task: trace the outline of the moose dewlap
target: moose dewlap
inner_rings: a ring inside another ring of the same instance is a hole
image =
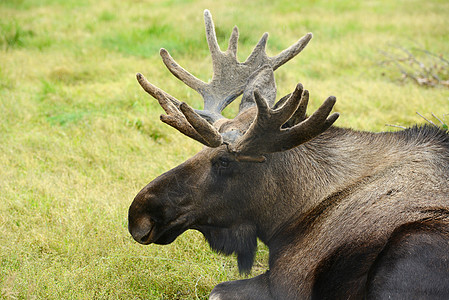
[[[415,127],[394,133],[359,132],[332,126],[338,117],[337,113],[330,114],[337,99],[330,97],[310,116],[306,115],[309,93],[299,83],[292,93],[276,101],[276,87],[273,72],[304,49],[312,37],[310,33],[276,56],[268,57],[265,51],[268,35],[264,34],[246,61],[242,63],[237,60],[238,28],[233,29],[227,50],[223,52],[218,45],[210,12],[206,10],[204,14],[207,41],[212,58],[213,76],[209,84],[201,81],[177,64],[165,49],[160,50],[163,61],[172,74],[204,97],[204,110],[194,109],[150,83],[140,73],[136,76],[143,89],[156,98],[166,113],[160,120],[205,145],[204,149],[182,164],[156,178],[140,191],[129,208],[129,230],[134,239],[141,244],[169,244],[187,229],[200,230],[213,249],[224,254],[236,253],[240,272],[249,272],[252,267],[258,238],[269,247],[269,271],[254,278],[217,284],[209,299],[364,299],[380,298],[407,299],[446,299],[449,295],[449,136],[447,132],[431,126]],[[225,119],[221,113],[223,109],[242,94],[238,115],[233,119]]]

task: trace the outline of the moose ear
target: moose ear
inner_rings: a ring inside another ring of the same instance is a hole
[[[239,109],[240,113],[248,108],[256,105],[254,93],[257,90],[260,95],[265,99],[267,103],[270,108],[274,105],[276,98],[276,87],[274,75],[274,71],[270,65],[266,64],[258,69],[250,76],[246,85],[244,89],[242,98]]]

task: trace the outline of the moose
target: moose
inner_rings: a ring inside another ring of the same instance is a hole
[[[204,100],[204,109],[195,109],[148,82],[143,75],[137,73],[137,79],[142,88],[157,100],[166,113],[160,120],[205,146],[201,151],[183,163],[153,180],[138,193],[128,210],[129,230],[133,238],[140,244],[170,244],[186,230],[193,229],[201,232],[213,250],[226,255],[236,254],[240,273],[249,273],[253,264],[258,239],[269,247],[269,269],[263,274],[253,278],[220,283],[211,291],[210,299],[449,299],[449,134],[444,130],[429,125],[415,126],[401,131],[377,133],[340,128],[333,125],[340,114],[331,113],[337,98],[331,96],[312,114],[306,114],[310,93],[299,83],[292,93],[276,100],[275,70],[301,52],[311,39],[313,34],[307,34],[290,47],[271,57],[266,54],[267,34],[266,32],[244,63],[237,61],[238,29],[234,26],[226,52],[219,48],[210,11],[204,12],[207,43],[212,57],[213,77],[207,84],[179,66],[164,48],[159,51],[163,61],[172,74],[201,95]],[[238,114],[232,119],[223,117],[222,110],[241,95]]]

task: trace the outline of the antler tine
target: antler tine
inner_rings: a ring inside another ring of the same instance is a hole
[[[295,122],[291,125],[293,126],[306,119],[306,112],[308,104],[309,96],[309,92],[308,90],[304,90],[302,95],[301,96],[301,100],[299,105],[296,111],[292,117],[291,119],[295,120],[293,121]]]
[[[162,48],[160,50],[160,55],[164,63],[171,73],[180,80],[193,89],[200,93],[200,91],[204,89],[206,83],[201,80],[197,78],[179,65],[170,55],[166,49]]]
[[[238,158],[241,154],[245,157],[255,157],[260,160],[261,155],[288,150],[308,141],[317,136],[329,128],[339,117],[339,113],[329,115],[337,99],[332,96],[328,98],[313,115],[290,128],[282,128],[282,125],[291,117],[305,118],[305,111],[307,106],[308,96],[308,92],[303,90],[302,85],[298,84],[295,90],[282,106],[274,110],[268,107],[266,102],[259,92],[255,91],[254,94],[258,110],[256,118],[246,133],[231,147],[232,151],[236,153]]]
[[[233,55],[235,58],[237,54],[238,43],[238,40],[239,34],[237,26],[236,25],[233,29],[233,30],[230,37],[227,51]]]
[[[328,129],[339,117],[339,113],[334,113],[329,116],[332,109],[336,102],[336,97],[330,95],[325,101],[313,114],[302,122],[291,128],[292,134],[295,135],[301,134],[302,135],[307,132],[309,135],[308,140]]]
[[[271,109],[268,105],[266,101],[258,90],[254,91],[255,100],[257,107],[258,111],[256,121],[258,123],[257,127],[266,129],[271,128],[280,128],[295,112],[300,104],[301,97],[303,92],[303,88],[301,84],[298,84],[295,90],[284,104],[279,108],[275,110]]]
[[[220,54],[222,53],[217,41],[214,24],[212,18],[210,11],[206,9],[204,12],[204,18],[206,34],[207,41],[212,58],[212,59],[213,64],[215,60],[214,58]]]
[[[302,83],[298,83],[295,90],[303,90],[302,94],[297,95],[302,98],[301,99],[298,107],[293,115],[284,126],[289,125],[288,127],[291,127],[296,124],[300,122],[296,120],[304,121],[303,120],[305,119],[307,106],[308,104],[308,91],[303,89]],[[290,93],[283,97],[277,102],[275,104],[273,107],[274,111],[275,110],[282,106],[289,100],[292,95],[292,93]],[[295,121],[292,123],[293,119]]]
[[[159,95],[159,93],[163,95],[168,99],[177,107],[179,107],[181,103],[179,100],[162,90],[150,83],[142,74],[138,73],[137,72],[136,77],[139,83],[144,90],[152,96],[159,101],[158,93]],[[163,106],[164,110],[166,109]]]
[[[309,97],[309,93],[307,90],[303,90],[302,95],[300,95],[301,99],[298,107],[295,112],[285,124],[284,122],[283,128],[292,127],[299,123],[303,121],[307,118],[306,113]],[[276,104],[277,107],[281,106],[277,104],[280,102],[280,101]],[[290,95],[286,98],[290,97],[291,93]]]
[[[296,87],[294,91],[283,105],[279,108],[273,111],[273,115],[279,126],[281,126],[287,121],[295,114],[299,111],[299,113],[302,113],[303,93],[304,92],[302,84],[299,83]],[[304,113],[305,115],[305,110]]]
[[[273,70],[275,70],[282,65],[294,57],[302,51],[313,37],[312,33],[308,33],[294,44],[277,55],[273,57],[270,58],[270,61],[273,68]]]
[[[206,145],[210,147],[217,147],[221,145],[223,141],[222,137],[216,128],[199,115],[187,104],[184,102],[180,104],[180,108],[187,120],[195,129],[207,143]]]
[[[203,144],[210,147],[218,147],[222,142],[222,138],[218,131],[204,119],[194,112],[192,108],[185,103],[178,100],[169,94],[150,83],[142,74],[138,73],[136,76],[139,83],[143,89],[156,99],[167,114],[160,117],[161,121],[173,127],[182,133],[191,138],[198,141]]]
[[[264,33],[256,46],[245,62],[245,64],[252,63],[258,59],[256,58],[264,59],[269,61],[269,59],[267,56],[265,51],[268,38],[268,33]]]
[[[281,142],[285,150],[293,148],[312,139],[325,131],[338,119],[339,115],[338,113],[334,113],[329,116],[330,113],[337,99],[333,96],[329,96],[325,101],[319,108],[316,112],[315,112],[308,118],[293,127],[285,129],[285,132],[281,132]]]

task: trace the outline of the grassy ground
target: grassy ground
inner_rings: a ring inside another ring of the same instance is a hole
[[[153,178],[193,155],[201,146],[159,122],[160,109],[154,100],[145,95],[135,80],[135,72],[142,72],[153,82],[179,98],[200,108],[200,97],[172,77],[158,57],[158,49],[163,46],[185,67],[204,80],[211,76],[210,60],[204,34],[202,15],[204,9],[209,7],[214,17],[220,44],[225,48],[233,25],[238,24],[240,31],[239,59],[244,60],[265,30],[270,32],[269,53],[274,55],[308,32],[314,32],[314,39],[300,56],[276,72],[279,94],[289,93],[300,80],[312,94],[311,108],[316,108],[330,93],[338,97],[335,110],[342,113],[337,125],[364,130],[382,131],[394,129],[384,124],[409,125],[423,121],[414,111],[430,116],[431,111],[441,117],[449,112],[449,90],[441,87],[431,89],[397,81],[400,75],[396,69],[378,66],[378,62],[384,59],[378,52],[392,45],[411,47],[416,45],[447,57],[449,50],[449,2],[445,1],[235,1],[209,3],[205,1],[73,0],[1,0],[0,7],[0,296],[6,299],[132,299],[204,299],[217,282],[239,278],[235,260],[212,253],[199,233],[187,232],[169,246],[141,246],[134,242],[127,231],[127,209],[135,194]],[[266,267],[267,250],[261,245],[253,275],[263,272]],[[225,112],[231,116],[235,111],[235,105]]]

